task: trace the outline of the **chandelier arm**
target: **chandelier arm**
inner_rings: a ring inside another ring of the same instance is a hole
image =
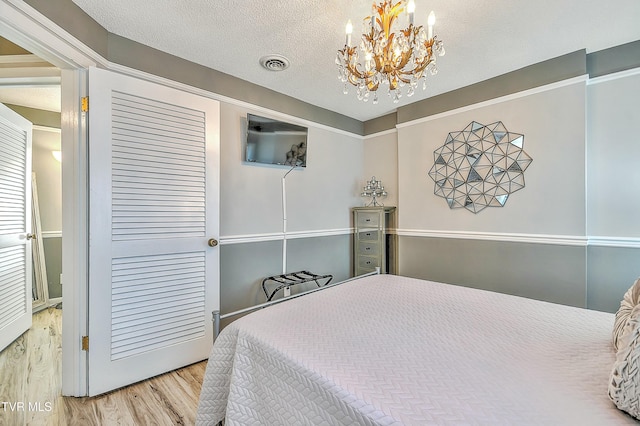
[[[415,75],[421,73],[425,70],[428,65],[434,62],[433,56],[430,51],[427,55],[424,60],[416,63],[416,67],[410,70],[398,70],[398,73],[402,75]]]
[[[413,49],[409,49],[407,52],[403,52],[401,56],[401,60],[399,64],[396,66],[396,70],[400,73],[403,73],[403,68],[407,65],[413,54]]]
[[[376,74],[373,72],[368,73],[358,70],[356,66],[352,66],[348,62],[346,68],[350,75],[356,78],[356,79],[363,80],[365,84],[371,92],[377,90],[378,84],[372,84],[372,77]],[[357,81],[353,82],[351,78],[348,78],[349,83],[350,83],[356,87],[360,85]]]
[[[366,72],[358,70],[357,65],[358,67],[357,61],[354,66],[353,64],[352,66],[350,59],[353,53],[349,51],[346,62],[346,67],[349,72],[353,75],[360,79],[364,79],[369,77],[373,74],[367,74]]]
[[[344,46],[346,47],[338,52],[343,56],[345,61],[346,67],[350,74],[355,76],[360,79],[365,78],[365,75],[357,69],[357,63],[353,67],[351,64],[351,58],[355,53],[356,48],[354,47]],[[355,85],[351,80],[350,82]]]

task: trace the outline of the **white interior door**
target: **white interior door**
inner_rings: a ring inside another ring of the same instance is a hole
[[[207,358],[212,344],[211,311],[219,308],[219,249],[208,245],[209,238],[219,238],[219,102],[170,88],[103,70],[92,68],[89,73],[89,202],[90,206],[89,245],[89,395],[97,395]]]
[[[4,105],[0,104],[0,351],[7,346],[31,326],[32,303],[32,274],[31,243],[27,236],[31,231],[31,158],[32,124],[28,121]]]

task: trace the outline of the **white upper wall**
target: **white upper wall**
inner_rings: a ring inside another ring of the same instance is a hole
[[[365,181],[371,179],[374,175],[377,180],[381,180],[389,196],[381,199],[381,202],[386,206],[398,206],[398,166],[397,135],[396,131],[392,131],[370,137],[365,139],[364,162],[364,173]],[[362,205],[370,202],[371,198],[362,198]]]
[[[60,150],[60,133],[55,131],[33,130],[32,165],[33,171],[36,175],[36,180],[38,191],[38,201],[40,213],[42,230],[47,232],[61,232],[62,226],[62,197],[61,164],[52,155],[52,150]]]
[[[351,227],[350,208],[361,204],[359,190],[365,177],[363,173],[363,138],[307,123],[279,117],[272,117],[309,127],[306,169],[295,169],[286,177],[287,217],[287,232],[302,232],[336,230],[345,230]],[[267,112],[249,110],[239,106],[221,103],[221,187],[220,222],[221,237],[282,233],[282,178],[290,167],[261,165],[243,162],[243,142],[246,137],[246,112],[269,117]]]
[[[465,109],[400,127],[398,131],[399,213],[399,228],[406,230],[508,233],[573,236],[583,236],[585,231],[585,81],[563,86],[503,101],[491,102],[479,108]],[[525,187],[510,196],[504,207],[490,207],[476,214],[464,209],[450,209],[444,199],[434,195],[434,181],[427,175],[434,163],[434,150],[444,144],[448,133],[461,131],[473,121],[488,124],[501,120],[508,131],[524,134],[524,150],[534,159],[525,173]]]
[[[640,158],[640,108],[638,104],[640,99],[640,69],[620,78],[603,78],[595,81],[587,87],[588,172],[587,177],[588,187],[588,236],[640,238],[640,221],[637,216],[640,209],[640,198],[637,193],[640,182],[640,168],[637,163]]]

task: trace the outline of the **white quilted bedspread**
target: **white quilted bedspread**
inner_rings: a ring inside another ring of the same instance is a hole
[[[615,356],[611,343],[614,315],[461,287],[389,275],[380,275],[361,279],[280,304],[243,317],[225,328],[215,343],[208,364],[199,404],[197,425],[212,425],[225,418],[227,425],[354,425],[526,425],[602,425],[633,424],[634,420],[616,409],[607,396],[608,379]]]

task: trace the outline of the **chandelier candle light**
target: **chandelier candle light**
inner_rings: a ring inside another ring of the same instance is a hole
[[[339,70],[339,78],[344,84],[344,94],[348,93],[348,82],[357,88],[357,98],[366,102],[373,92],[373,103],[378,104],[377,91],[382,84],[389,84],[388,93],[396,104],[402,95],[401,88],[408,84],[407,96],[412,96],[420,79],[423,79],[423,91],[426,87],[426,72],[428,68],[433,76],[437,73],[435,52],[442,57],[445,52],[442,41],[434,35],[435,16],[433,10],[428,16],[428,27],[426,31],[423,26],[414,26],[415,5],[414,0],[404,1],[385,0],[377,5],[373,2],[371,15],[363,20],[363,32],[358,46],[352,46],[353,25],[349,19],[346,28],[346,36],[345,47],[338,51],[336,60]],[[398,17],[405,9],[408,16],[408,27],[394,32]]]

